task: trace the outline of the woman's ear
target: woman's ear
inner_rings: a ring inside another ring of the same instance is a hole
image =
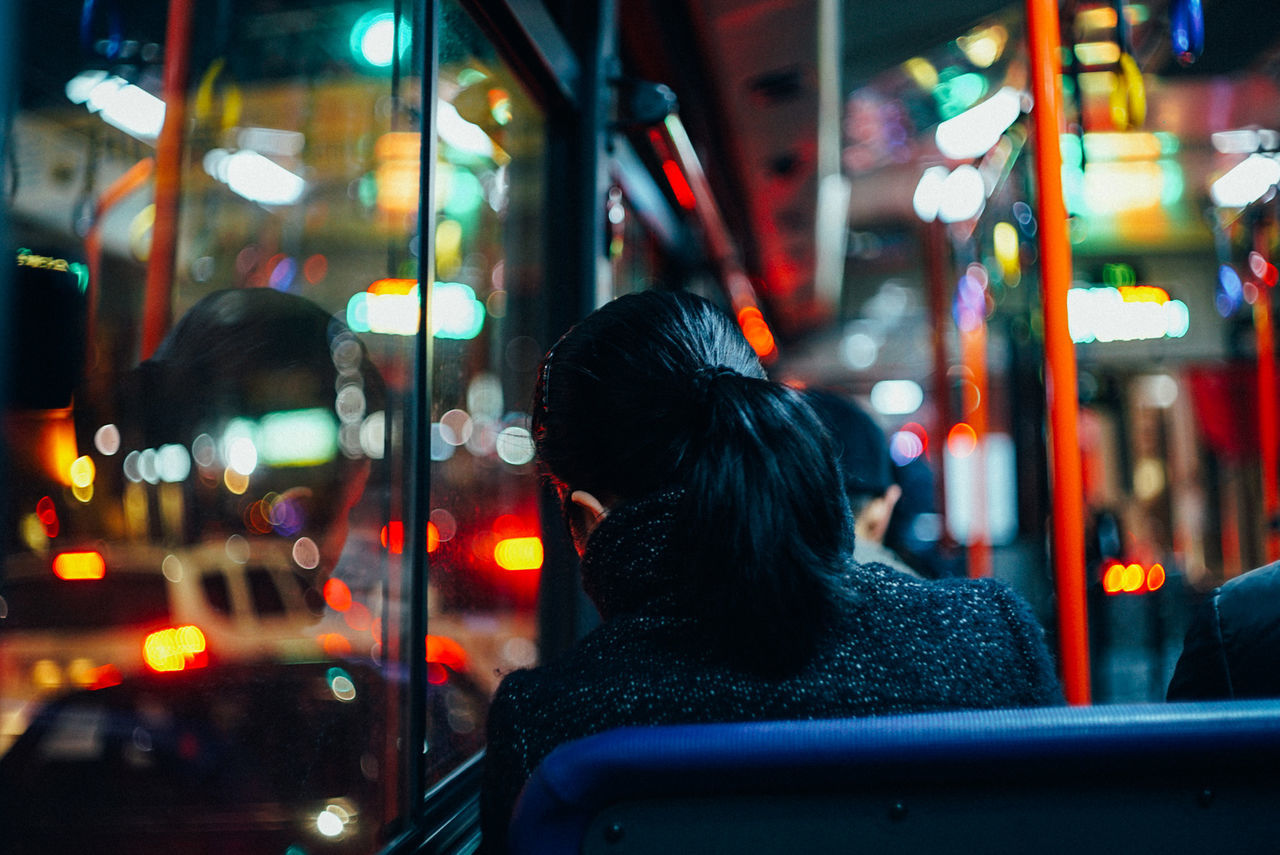
[[[591,493],[584,490],[573,490],[569,497],[570,502],[580,506],[586,511],[588,523],[588,534],[608,512],[601,502]]]
[[[569,495],[563,505],[565,515],[575,547],[580,556],[585,549],[589,535],[608,512],[601,502],[592,493],[582,490],[574,490]]]

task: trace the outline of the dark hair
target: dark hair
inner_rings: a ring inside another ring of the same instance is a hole
[[[854,402],[833,392],[821,389],[808,389],[802,395],[829,432],[838,456],[844,489],[856,513],[872,499],[882,496],[895,483],[888,442],[884,432],[871,416]]]
[[[309,299],[268,288],[216,290],[196,302],[175,324],[151,358],[139,366],[139,408],[142,414],[143,443],[150,445],[172,442],[190,444],[198,433],[218,434],[232,418],[258,419],[272,412],[318,408],[328,410],[343,431],[359,427],[359,418],[385,408],[385,383],[363,344],[343,322]],[[310,522],[317,527],[325,527],[336,512],[337,485],[349,477],[359,455],[348,442],[340,442],[341,448],[332,460],[307,467],[305,472],[289,469],[287,477],[315,485]]]
[[[625,503],[671,487],[683,488],[681,515],[671,545],[696,587],[706,608],[701,616],[712,638],[736,659],[765,670],[798,667],[836,607],[843,588],[840,582],[854,538],[827,435],[797,391],[768,380],[759,361],[733,320],[706,300],[687,293],[650,291],[627,295],[597,310],[568,332],[546,355],[535,392],[533,428],[541,464],[557,483],[592,492],[608,504]]]

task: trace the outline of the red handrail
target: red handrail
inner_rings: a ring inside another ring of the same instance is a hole
[[[1067,294],[1071,280],[1071,258],[1061,174],[1060,136],[1064,126],[1060,82],[1060,37],[1058,0],[1027,0],[1028,34],[1034,107],[1032,112],[1038,212],[1048,411],[1050,426],[1053,499],[1053,560],[1056,582],[1061,669],[1067,700],[1073,704],[1088,704],[1091,698],[1085,589],[1083,486],[1077,429],[1077,383],[1075,354],[1067,323]]]
[[[162,97],[165,103],[165,119],[157,141],[155,172],[155,216],[151,249],[148,261],[144,302],[142,339],[140,357],[145,360],[153,353],[167,333],[171,318],[171,307],[178,229],[178,218],[186,108],[186,89],[189,76],[190,42],[194,5],[193,0],[170,0],[165,43],[165,56],[162,81]]]

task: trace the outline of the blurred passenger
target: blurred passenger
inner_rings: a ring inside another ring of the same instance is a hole
[[[812,408],[830,435],[838,456],[843,487],[853,515],[855,536],[853,558],[860,564],[879,563],[913,576],[920,575],[884,544],[892,513],[902,493],[901,487],[894,481],[887,437],[871,416],[853,402],[835,393],[818,388],[803,392],[805,402]]]
[[[1168,701],[1217,700],[1280,697],[1280,562],[1275,562],[1237,577],[1214,589],[1193,617],[1185,637],[1183,649],[1167,690]]]
[[[894,479],[902,491],[894,507],[884,541],[885,545],[922,576],[929,579],[966,576],[966,560],[962,549],[944,540],[943,519],[939,513],[934,470],[923,454],[894,468]]]
[[[218,291],[203,297],[182,316],[151,358],[140,366],[137,393],[142,414],[142,446],[156,448],[171,442],[199,450],[201,435],[216,456],[213,466],[197,460],[188,479],[184,539],[193,541],[234,532],[246,534],[245,499],[222,482],[223,467],[235,468],[228,458],[240,423],[249,434],[256,429],[262,448],[254,448],[252,468],[255,495],[274,493],[278,507],[270,531],[286,538],[310,537],[318,549],[314,583],[322,584],[336,564],[348,534],[349,513],[364,491],[372,465],[358,443],[361,420],[384,407],[384,383],[359,339],[339,320],[309,299],[269,289],[252,288]],[[215,477],[197,478],[197,466]]]
[[[512,805],[531,771],[553,748],[566,741],[625,725],[835,717],[962,708],[989,708],[1056,703],[1061,696],[1041,630],[1022,601],[1005,586],[989,580],[927,584],[881,566],[860,567],[850,560],[855,538],[832,449],[817,419],[798,392],[770,381],[734,321],[711,304],[688,293],[648,292],[626,295],[596,311],[568,332],[543,359],[533,407],[533,429],[541,464],[560,494],[565,519],[581,556],[583,585],[604,621],[561,660],[506,676],[491,707],[482,804],[484,847],[503,852]]]

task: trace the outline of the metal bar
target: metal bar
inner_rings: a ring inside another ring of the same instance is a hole
[[[819,106],[817,121],[817,149],[818,187],[815,232],[815,293],[826,306],[839,313],[843,293],[851,184],[841,168],[841,155],[843,146],[842,117],[842,51],[841,22],[844,16],[843,0],[818,0],[817,51]]]
[[[1074,347],[1068,331],[1066,299],[1071,280],[1071,259],[1061,175],[1062,164],[1060,144],[1063,122],[1060,76],[1060,33],[1057,0],[1026,0],[1028,36],[1034,104],[1033,123],[1044,325],[1046,389],[1050,428],[1053,503],[1052,516],[1053,562],[1056,582],[1060,661],[1067,700],[1073,704],[1087,704],[1091,700],[1085,584],[1083,487],[1077,425],[1077,379]]]
[[[1256,277],[1258,296],[1253,305],[1253,316],[1256,338],[1258,422],[1263,494],[1266,562],[1280,560],[1280,460],[1280,415],[1277,411],[1276,391],[1276,366],[1274,321],[1272,315],[1272,288],[1260,277]],[[1265,258],[1269,252],[1269,230],[1263,220],[1253,225],[1253,250]]]
[[[186,89],[189,77],[190,47],[194,0],[170,0],[165,39],[165,56],[162,80],[162,98],[165,104],[165,119],[157,141],[154,197],[155,215],[145,288],[142,337],[140,358],[148,359],[162,341],[169,328],[177,244],[182,155],[185,135]]]
[[[435,166],[438,155],[436,123],[441,21],[438,3],[427,0],[413,0],[416,28],[422,35],[422,99],[418,235],[428,237],[419,241],[419,333],[414,339],[415,372],[409,416],[408,471],[412,480],[406,516],[406,548],[410,557],[410,576],[404,602],[409,615],[408,637],[404,645],[408,671],[407,721],[404,759],[407,764],[408,821],[416,825],[421,819],[426,776],[426,694],[428,690],[426,659],[428,561],[427,526],[430,508],[430,440],[433,352],[430,319],[432,284],[435,274],[435,204]]]

